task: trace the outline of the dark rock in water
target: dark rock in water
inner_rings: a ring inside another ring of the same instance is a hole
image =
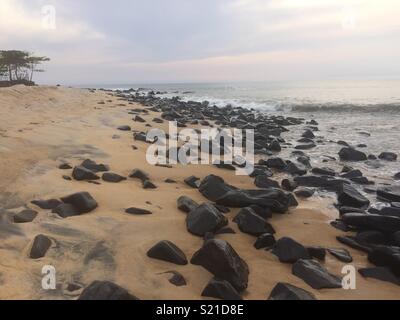
[[[14,223],[27,223],[31,222],[37,217],[38,213],[37,211],[31,210],[24,210],[14,215],[13,219],[14,221]]]
[[[286,196],[288,196],[289,202],[289,207],[292,208],[298,207],[299,204],[297,200],[293,194],[291,193],[290,193]]]
[[[336,173],[333,169],[327,168],[313,168],[312,171],[312,173],[319,175],[334,176],[336,175]]]
[[[99,180],[100,178],[97,174],[86,168],[82,166],[77,166],[79,167],[75,167],[72,173],[72,177],[76,180],[78,181],[91,180]]]
[[[365,278],[371,278],[383,281],[392,283],[398,285],[400,285],[400,278],[393,273],[389,268],[381,267],[375,267],[373,268],[366,268],[360,269],[358,270],[361,275]]]
[[[315,137],[314,132],[308,129],[302,134],[302,137],[310,139],[314,139]]]
[[[303,188],[299,189],[294,192],[297,197],[302,198],[308,198],[312,197],[315,193],[315,189],[306,188]]]
[[[268,149],[275,152],[280,152],[282,149],[280,144],[278,140],[276,139],[275,139],[269,144]]]
[[[229,243],[223,240],[214,239],[206,242],[200,250],[196,252],[191,260],[191,264],[202,266],[216,277],[227,281],[239,292],[244,291],[248,285],[249,269],[247,263],[242,259],[239,256]]]
[[[297,158],[297,161],[303,165],[308,169],[312,168],[311,167],[311,165],[309,157],[305,156],[301,156]]]
[[[215,299],[228,300],[233,301],[242,300],[241,296],[239,294],[236,290],[228,281],[215,278],[213,278],[208,284],[204,290],[203,289],[202,296],[204,297],[217,298]]]
[[[226,184],[223,179],[217,176],[213,175],[209,175],[202,181],[199,187],[199,190],[203,196],[207,198],[209,200],[214,202],[228,192],[235,189],[233,187]]]
[[[80,165],[83,167],[91,171],[96,172],[105,172],[110,170],[108,169],[110,169],[108,165],[101,164],[97,164],[96,162],[89,159],[87,159]]]
[[[373,214],[350,213],[342,216],[342,220],[348,225],[352,226],[366,230],[377,230],[382,232],[385,234],[392,234],[395,232],[400,231],[400,218],[388,216],[384,216]]]
[[[339,260],[339,261],[347,263],[351,263],[353,260],[348,250],[344,249],[328,249],[328,252]]]
[[[257,241],[255,242],[254,247],[259,250],[260,249],[270,248],[274,246],[276,242],[275,237],[271,234],[269,232],[258,237]]]
[[[400,186],[389,186],[391,187],[386,187],[378,188],[377,191],[377,196],[381,199],[388,202],[400,202]]]
[[[362,231],[357,234],[355,238],[357,242],[364,243],[369,245],[373,244],[374,245],[382,245],[386,243],[386,238],[384,234],[382,232],[378,231],[370,230],[365,230],[367,231]]]
[[[284,190],[292,192],[293,191],[298,187],[298,185],[294,180],[290,179],[283,179],[281,185],[282,183],[282,187]]]
[[[151,211],[143,209],[137,208],[131,207],[133,208],[129,208],[125,210],[126,213],[134,215],[151,215],[152,213]]]
[[[292,175],[296,175],[301,176],[307,174],[307,170],[303,165],[292,163],[294,162],[288,161],[285,163],[287,164],[285,170],[287,172],[291,174]]]
[[[52,212],[58,214],[60,217],[65,218],[76,216],[80,215],[80,212],[74,205],[66,203],[63,203],[59,205],[59,206],[52,210]]]
[[[304,246],[292,239],[287,237],[285,237],[278,240],[274,246],[272,253],[277,256],[282,263],[294,263],[300,259],[310,259],[310,256],[307,250]]]
[[[363,185],[374,185],[375,183],[374,181],[370,181],[367,177],[354,177],[356,178],[351,178],[351,181],[358,184]]]
[[[82,192],[74,194],[61,198],[61,200],[65,203],[71,204],[72,205],[76,208],[78,209],[79,213],[83,214],[84,213],[88,213],[92,211],[97,208],[98,204],[88,192]]]
[[[52,244],[51,240],[47,237],[43,235],[39,235],[37,236],[36,236],[33,242],[33,244],[30,251],[30,258],[33,259],[39,259],[45,256]]]
[[[312,176],[303,176],[295,177],[294,179],[298,184],[300,186],[310,187],[321,188],[332,191],[336,191],[341,189],[344,184],[348,184],[348,182],[344,180],[326,176],[316,176],[310,175]]]
[[[176,271],[167,271],[169,272],[165,272],[165,274],[171,274],[172,276],[169,280],[170,283],[178,287],[186,286],[188,284],[183,276],[183,275]]]
[[[124,301],[133,300],[139,300],[138,298],[131,294],[125,289],[111,282],[105,281],[95,281],[87,287],[83,291],[78,299],[79,300],[107,301],[115,301],[120,300]]]
[[[368,261],[379,267],[388,267],[396,276],[400,276],[400,247],[377,246],[372,249],[368,256]]]
[[[397,159],[397,154],[396,154],[392,152],[385,152],[381,153],[378,157],[380,158],[378,159],[389,161],[396,161]]]
[[[186,256],[183,251],[176,246],[176,245],[169,241],[162,241],[158,243],[147,252],[147,256],[151,258],[160,260],[172,263],[179,265],[187,265],[188,263]]]
[[[399,172],[395,174],[394,177],[395,180],[400,180],[400,172]]]
[[[195,189],[197,189],[199,188],[201,183],[199,178],[195,177],[196,176],[192,176],[190,177],[185,179],[184,182],[189,186]]]
[[[391,216],[400,218],[400,208],[392,207],[385,207],[380,210],[378,214],[386,216]]]
[[[319,260],[324,261],[326,256],[326,249],[321,247],[306,247],[308,254],[309,252],[310,257],[315,258]]]
[[[286,167],[286,163],[283,159],[276,157],[271,157],[273,158],[270,158],[264,163],[270,168],[281,170],[284,170]]]
[[[360,177],[364,176],[363,175],[363,173],[359,170],[351,170],[345,173],[340,175],[341,178],[345,178],[350,179]]]
[[[216,235],[229,234],[236,234],[236,233],[232,228],[228,227],[223,227],[225,228],[222,228],[215,232]]]
[[[268,208],[264,208],[256,205],[252,205],[248,207],[250,208],[259,216],[266,220],[270,218],[272,218],[272,212]]]
[[[66,163],[61,163],[63,164],[60,164],[58,168],[61,170],[67,170],[72,169],[72,166],[70,164]]]
[[[275,300],[280,301],[278,300],[287,301],[298,301],[317,300],[315,296],[311,293],[310,293],[305,290],[292,285],[287,283],[278,283],[274,288],[272,291],[268,300]]]
[[[372,248],[367,245],[363,244],[362,244],[355,239],[354,237],[348,236],[343,237],[341,236],[336,237],[336,238],[339,242],[348,246],[354,249],[362,251],[367,253],[371,252]]]
[[[143,189],[157,189],[157,187],[154,183],[149,180],[145,180],[142,185],[143,187]]]
[[[342,169],[341,173],[346,173],[350,172],[354,170],[354,168],[348,165],[344,165]]]
[[[251,208],[243,208],[234,219],[233,221],[238,224],[239,229],[243,232],[255,236],[259,236],[263,234],[268,233],[274,234],[276,232],[271,225],[262,218],[255,213]]]
[[[228,224],[228,222],[224,215],[211,204],[206,203],[199,206],[193,210],[188,213],[186,221],[188,231],[193,234],[199,236],[204,236],[208,232],[214,232]]]
[[[42,209],[46,210],[50,210],[55,208],[61,204],[61,201],[56,199],[52,199],[48,200],[35,200],[31,202],[33,204],[37,206]]]
[[[121,126],[117,128],[118,130],[123,131],[131,131],[131,127],[127,125],[123,125],[125,126]]]
[[[348,147],[350,147],[349,143],[345,142],[347,141],[340,140],[336,142],[338,143],[336,144]]]
[[[378,157],[372,154],[371,154],[369,155],[368,156],[368,160],[377,160],[378,158]]]
[[[353,148],[345,147],[346,148],[342,148],[339,153],[340,159],[343,161],[363,161],[367,160],[367,158],[366,154]]]
[[[127,180],[127,178],[117,174],[113,173],[105,173],[102,175],[102,179],[107,182],[114,183],[119,183],[119,182]]]
[[[131,178],[138,179],[142,181],[142,183],[149,179],[149,175],[143,171],[139,169],[134,169],[129,176]]]
[[[186,213],[188,213],[196,209],[199,205],[199,204],[190,198],[186,196],[182,196],[177,200],[178,208],[178,209]]]
[[[365,213],[365,210],[363,209],[351,207],[346,206],[343,206],[339,207],[339,212],[341,216],[347,213]]]
[[[294,148],[297,150],[308,150],[316,147],[316,144],[314,143],[307,143],[299,145],[298,145]]]
[[[255,185],[259,188],[280,188],[279,183],[276,181],[271,179],[266,175],[258,175],[255,180]]]
[[[313,288],[317,290],[327,288],[342,288],[342,283],[340,278],[333,275],[328,272],[321,264],[316,261],[312,260],[306,260],[300,259],[293,265],[292,272],[294,275],[300,278]]]
[[[364,208],[369,206],[370,202],[367,198],[360,194],[356,189],[349,185],[344,184],[342,189],[338,196],[339,205],[342,206],[346,206],[358,208]]]

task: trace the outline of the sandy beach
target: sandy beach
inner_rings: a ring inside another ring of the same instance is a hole
[[[147,131],[146,124],[166,130],[168,123],[156,124],[151,120],[161,114],[152,111],[140,115],[146,122],[142,123],[133,121],[129,110],[143,106],[122,100],[105,91],[54,87],[16,87],[0,89],[0,211],[1,215],[0,236],[0,299],[77,299],[82,290],[70,292],[66,289],[70,283],[84,287],[97,280],[114,282],[141,299],[190,300],[203,299],[200,294],[213,276],[202,267],[191,264],[180,266],[147,257],[146,252],[161,240],[169,240],[181,248],[189,260],[203,244],[203,239],[192,235],[186,230],[185,214],[177,209],[177,199],[181,196],[188,196],[199,203],[209,202],[199,192],[184,183],[184,179],[193,175],[202,179],[211,174],[219,175],[229,184],[245,189],[254,189],[254,179],[247,176],[237,176],[230,171],[219,169],[211,165],[177,165],[172,168],[155,167],[147,163],[145,156],[148,144],[133,140],[132,132],[116,130],[119,126],[128,125],[134,130]],[[232,220],[240,210],[233,209],[226,216],[235,234],[216,235],[216,239],[222,239],[230,243],[242,259],[246,261],[250,270],[248,288],[243,294],[244,299],[266,300],[277,282],[286,282],[309,291],[318,299],[400,299],[400,287],[394,284],[373,279],[366,279],[357,274],[357,290],[331,289],[314,290],[299,278],[292,274],[291,265],[280,263],[277,257],[270,252],[253,248],[255,238],[241,232]],[[284,215],[274,215],[269,221],[276,230],[275,238],[291,237],[305,246],[320,246],[326,248],[345,248],[335,238],[345,234],[328,224],[339,216],[330,199],[313,197],[307,200],[299,200],[299,206]],[[140,169],[148,173],[157,190],[144,190],[139,180],[131,179],[114,184],[99,180],[100,184],[64,179],[63,176],[71,176],[72,170],[60,170],[59,165],[65,162],[77,167],[85,158],[109,165],[112,172],[128,177],[132,169]],[[88,191],[98,203],[98,208],[90,213],[65,219],[31,204],[31,200],[59,198],[73,193]],[[29,254],[33,239],[41,233],[53,241],[44,258],[30,259]],[[53,265],[57,272],[57,290],[42,290],[42,270],[44,265]],[[27,208],[38,211],[38,215],[32,223],[16,224],[12,221],[13,215]],[[344,264],[328,253],[323,264],[331,274],[340,276]],[[370,266],[365,253],[347,247],[354,260],[351,264],[358,269]],[[168,271],[177,271],[186,278],[187,286],[177,287],[170,284]],[[136,216],[125,213],[125,208],[136,207],[152,211],[152,215]],[[175,180],[175,184],[165,183],[167,178]]]

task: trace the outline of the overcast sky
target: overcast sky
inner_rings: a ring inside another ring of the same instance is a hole
[[[400,0],[141,0],[84,0],[80,1],[62,0],[0,0],[0,49],[23,49],[51,57],[52,61],[46,65],[47,72],[39,76],[40,82],[69,84],[177,82],[263,81],[344,78],[391,78],[400,76]],[[56,9],[54,21],[51,8]]]

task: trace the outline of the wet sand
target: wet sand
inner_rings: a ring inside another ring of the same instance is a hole
[[[193,175],[203,178],[210,174],[221,176],[229,183],[240,188],[254,188],[253,179],[245,176],[236,176],[231,172],[204,165],[175,166],[171,169],[151,166],[144,157],[149,144],[133,141],[131,132],[118,131],[117,126],[130,125],[134,130],[147,131],[146,123],[133,122],[128,110],[139,106],[122,101],[105,92],[53,87],[17,87],[0,89],[0,281],[0,299],[75,299],[80,293],[69,294],[65,289],[67,283],[77,283],[85,287],[95,280],[114,281],[141,299],[201,299],[201,292],[213,276],[198,265],[177,266],[148,258],[145,252],[160,240],[170,240],[180,247],[189,258],[201,247],[203,240],[190,234],[185,227],[185,215],[177,209],[176,202],[179,196],[186,195],[201,203],[206,201],[198,191],[187,186],[182,180]],[[243,295],[244,299],[266,299],[277,282],[287,282],[313,293],[319,299],[400,299],[400,286],[372,279],[364,279],[357,274],[357,290],[334,289],[314,290],[291,273],[291,265],[282,264],[271,252],[253,249],[255,238],[240,232],[232,220],[238,210],[233,210],[227,216],[236,234],[216,236],[229,242],[250,267],[249,287]],[[343,233],[331,227],[328,223],[338,216],[330,201],[312,197],[286,215],[274,216],[270,222],[277,231],[276,238],[288,236],[307,246],[320,246],[332,248],[344,248],[335,238]],[[113,185],[102,181],[100,185],[64,180],[62,176],[71,174],[71,170],[59,170],[58,165],[64,161],[77,166],[86,158],[110,165],[111,171],[126,176],[136,167],[149,173],[152,181],[159,187],[155,190],[143,190],[141,183],[132,179]],[[89,191],[100,206],[90,214],[64,219],[30,204],[31,200],[57,198],[79,191]],[[44,258],[32,261],[28,255],[33,239],[37,234],[44,234],[53,240],[53,245]],[[43,265],[54,265],[57,271],[57,290],[45,291],[41,287]],[[9,217],[27,207],[36,210],[40,213],[32,223],[15,225]],[[162,273],[172,270],[178,271],[186,278],[187,286],[177,288],[168,282],[168,275]],[[331,272],[339,276],[344,264],[328,254],[324,265]],[[356,268],[369,266],[365,253],[350,249]],[[152,216],[132,216],[123,212],[128,207],[138,207],[152,211]],[[154,127],[167,129],[167,124],[156,124],[150,121],[159,114],[151,112],[142,117]],[[168,184],[163,181],[168,178],[176,180],[178,184]]]

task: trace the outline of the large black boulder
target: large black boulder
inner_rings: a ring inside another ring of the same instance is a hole
[[[125,289],[111,282],[105,281],[95,281],[91,284],[86,288],[85,288],[77,300],[84,300],[105,301],[120,300],[124,301],[133,300],[139,300],[138,298],[131,294]]]
[[[268,300],[283,300],[287,301],[308,300],[317,300],[315,296],[311,293],[310,293],[305,290],[292,285],[287,283],[278,283],[274,288],[271,293]]]
[[[294,263],[300,259],[310,259],[310,256],[307,250],[304,246],[292,239],[287,237],[279,239],[276,243],[273,248],[272,253],[277,256],[282,263]]]
[[[73,205],[79,212],[81,214],[88,213],[92,211],[98,207],[98,203],[96,201],[88,192],[79,192],[81,193],[77,193],[61,198],[61,200],[65,203]]]
[[[397,154],[396,154],[392,152],[383,152],[378,156],[379,158],[379,159],[387,161],[396,161],[397,159]]]
[[[203,236],[209,232],[214,232],[229,224],[225,216],[211,204],[206,203],[197,207],[193,210],[188,213],[186,221],[188,231],[194,235]]]
[[[217,299],[233,301],[242,300],[241,296],[240,295],[237,291],[228,281],[215,278],[213,278],[208,284],[204,290],[203,289],[202,296],[205,297],[215,298]]]
[[[386,187],[382,187],[377,189],[377,196],[381,199],[388,202],[400,202],[400,186],[390,186]]]
[[[313,288],[315,289],[334,288],[342,288],[341,279],[338,277],[329,273],[320,263],[314,260],[306,260],[300,259],[293,265],[292,272],[294,275],[300,278]]]
[[[346,148],[342,148],[339,153],[340,159],[343,161],[363,161],[367,160],[367,158],[366,154],[353,148],[345,147]]]
[[[392,234],[400,230],[400,218],[396,217],[378,215],[374,214],[350,213],[343,215],[341,219],[348,225],[356,227],[363,230],[377,230],[382,232],[385,234]]]
[[[239,292],[244,291],[248,285],[249,269],[247,263],[242,259],[239,256],[229,243],[223,240],[213,239],[205,242],[202,248],[194,254],[191,260],[191,264],[202,266],[216,277],[227,281]]]
[[[233,221],[238,224],[239,229],[243,232],[257,237],[266,233],[274,234],[275,232],[274,228],[264,219],[256,214],[250,207],[241,209],[237,216],[235,217]]]
[[[350,185],[348,185],[344,184],[341,191],[338,194],[338,201],[340,206],[345,206],[359,208],[365,208],[369,206],[370,202],[370,201]]]
[[[225,195],[228,192],[235,189],[231,186],[227,185],[223,179],[217,176],[213,175],[209,175],[202,181],[199,187],[199,190],[201,194],[209,200],[214,202],[218,199]]]
[[[187,265],[188,263],[186,256],[183,251],[179,248],[173,243],[169,241],[161,241],[154,246],[147,252],[147,256],[151,258],[169,262],[179,265]]]

